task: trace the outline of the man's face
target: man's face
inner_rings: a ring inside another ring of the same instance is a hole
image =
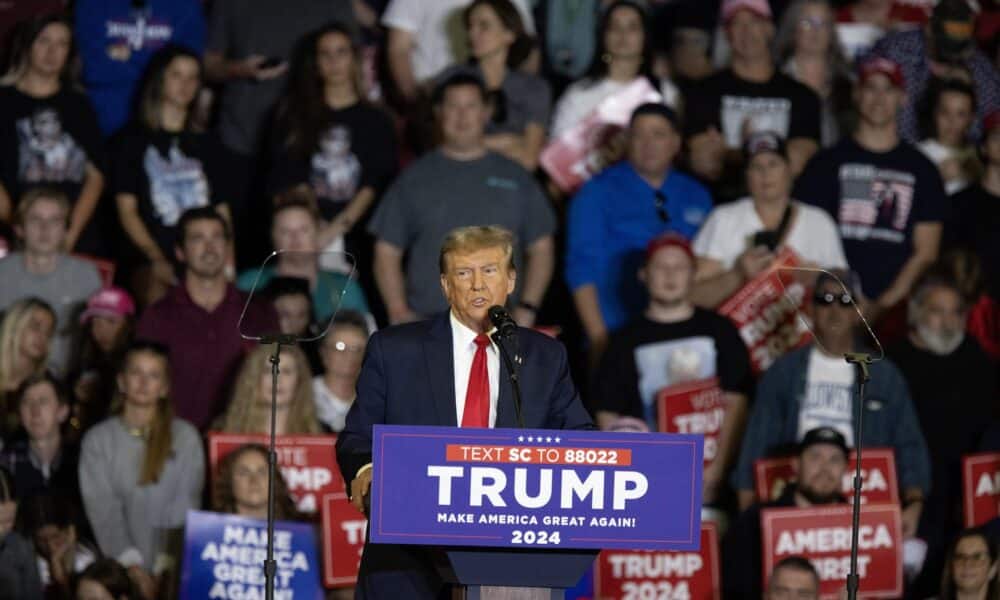
[[[181,232],[182,237],[178,251],[178,259],[185,264],[187,269],[196,275],[207,278],[223,276],[226,259],[227,247],[227,241],[223,225],[214,219],[199,219],[187,223],[185,230]]]
[[[67,209],[54,199],[40,198],[33,203],[24,216],[23,222],[20,228],[20,232],[24,239],[25,249],[28,254],[39,255],[50,255],[60,252],[65,240],[67,225]]]
[[[734,56],[749,60],[770,60],[770,45],[774,35],[774,26],[770,20],[749,10],[739,10],[730,19],[726,26],[728,37]]]
[[[819,598],[819,592],[818,583],[813,573],[797,568],[786,568],[775,571],[766,594],[768,600],[815,600]]]
[[[57,432],[61,424],[68,416],[68,406],[59,402],[56,391],[49,382],[39,382],[26,390],[19,406],[19,412],[22,424],[32,439],[48,439]]]
[[[847,459],[841,448],[832,444],[823,443],[811,445],[800,454],[798,460],[797,486],[799,491],[814,504],[828,503],[837,500],[841,495],[842,478],[847,467]]]
[[[444,144],[462,150],[474,150],[482,146],[485,127],[489,117],[489,110],[480,93],[479,89],[473,85],[456,85],[448,88],[445,92],[438,113]]]
[[[928,348],[934,353],[943,355],[948,354],[955,350],[964,338],[964,333],[966,317],[961,298],[956,290],[942,286],[937,286],[926,291],[922,301],[918,307],[915,322],[917,334]]]
[[[313,254],[317,252],[318,244],[318,230],[316,221],[310,213],[303,208],[295,207],[282,210],[275,215],[272,227],[272,239],[275,250],[288,252]],[[311,260],[315,261],[317,257],[311,256]]]
[[[515,288],[516,273],[508,267],[507,258],[502,248],[494,247],[463,253],[455,252],[445,256],[446,271],[441,277],[441,286],[451,308],[458,320],[474,331],[485,331],[489,329],[488,309],[495,305],[504,305],[509,295]]]
[[[667,305],[673,305],[687,300],[693,280],[694,270],[693,261],[685,251],[675,246],[667,246],[656,251],[641,272],[641,279],[645,282],[651,302]]]
[[[872,127],[885,127],[896,120],[898,112],[902,109],[905,99],[904,91],[894,85],[886,74],[875,74],[869,76],[859,83],[855,91],[855,101],[862,121]]]
[[[310,298],[303,294],[286,294],[276,298],[273,304],[278,315],[280,331],[284,334],[302,335],[306,334],[311,320],[311,305]]]
[[[748,190],[753,198],[764,201],[774,201],[787,199],[791,188],[791,171],[785,158],[773,152],[761,152],[751,158],[747,166],[747,182]]]
[[[821,343],[829,341],[840,340],[851,337],[858,322],[858,316],[853,305],[843,305],[840,301],[845,292],[842,286],[832,281],[825,281],[817,289],[817,294],[833,294],[834,300],[833,304],[826,305],[813,301],[812,306],[812,311],[815,329]]]
[[[628,148],[628,160],[639,173],[659,176],[663,176],[669,168],[680,147],[680,138],[672,124],[663,117],[658,115],[641,115],[635,119],[629,129]]]

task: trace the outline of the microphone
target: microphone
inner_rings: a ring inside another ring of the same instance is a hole
[[[495,305],[488,309],[488,315],[491,322],[497,330],[500,338],[507,338],[513,335],[516,331],[517,325],[507,310],[503,307],[499,305]]]

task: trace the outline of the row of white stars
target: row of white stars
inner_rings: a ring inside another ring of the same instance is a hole
[[[524,442],[526,441],[530,443],[534,442],[543,443],[541,442],[550,443],[560,443],[561,439],[560,437],[542,436],[518,436],[518,442]]]

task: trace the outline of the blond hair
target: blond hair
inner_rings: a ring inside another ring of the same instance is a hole
[[[236,380],[231,400],[221,422],[221,430],[231,433],[264,433],[269,431],[269,405],[259,402],[260,386],[261,377],[270,369],[269,359],[272,354],[273,345],[260,345],[247,355],[243,362]],[[295,361],[298,375],[289,410],[286,434],[303,434],[320,433],[320,428],[316,416],[308,361],[303,351],[294,345],[283,349],[281,354],[285,357],[291,356]]]
[[[439,268],[442,275],[446,273],[447,269],[446,257],[453,254],[465,254],[485,249],[498,248],[502,250],[507,261],[507,268],[511,271],[515,270],[513,259],[514,236],[510,231],[502,227],[493,225],[485,226],[469,226],[453,229],[446,236],[440,250],[439,259]]]
[[[52,319],[54,326],[56,322],[56,315],[50,305],[40,298],[34,297],[28,297],[15,302],[7,309],[0,324],[0,403],[5,403],[3,399],[7,390],[13,386],[15,375],[15,361],[20,352],[19,343],[33,311],[40,310],[48,313]],[[47,355],[36,362],[28,376],[40,374],[46,369]],[[7,406],[0,406],[5,412]]]

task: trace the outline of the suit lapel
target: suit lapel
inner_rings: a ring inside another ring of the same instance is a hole
[[[424,355],[434,404],[438,417],[438,424],[445,426],[457,426],[455,396],[453,346],[449,313],[445,312],[437,316],[432,324],[429,336],[424,341]]]

